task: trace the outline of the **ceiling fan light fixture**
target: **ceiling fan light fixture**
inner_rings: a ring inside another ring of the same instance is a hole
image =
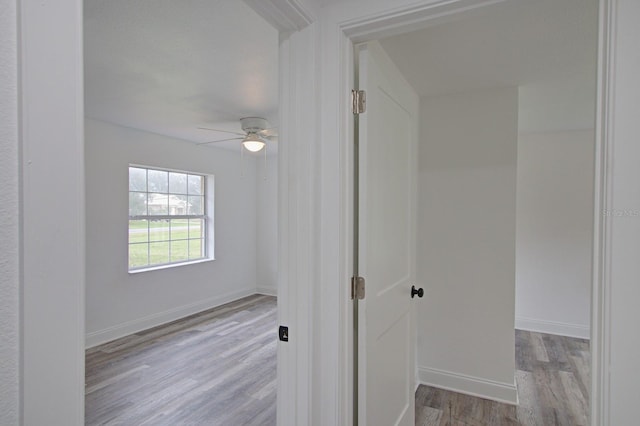
[[[250,133],[242,142],[244,148],[251,152],[257,152],[264,148],[265,143],[258,135],[254,133]]]

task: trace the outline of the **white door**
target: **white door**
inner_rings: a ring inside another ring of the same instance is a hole
[[[417,96],[377,42],[359,46],[358,75],[359,90],[366,90],[366,112],[360,114],[358,120],[359,158],[358,275],[366,279],[366,297],[358,302],[358,417],[360,426],[414,425],[415,369],[415,320],[412,307],[411,288],[415,281],[415,232],[418,110],[419,101]]]

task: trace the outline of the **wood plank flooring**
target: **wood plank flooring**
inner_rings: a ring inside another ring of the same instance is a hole
[[[276,361],[277,327],[276,299],[270,296],[254,295],[171,323],[137,333],[91,349],[86,351],[85,424],[90,425],[173,425],[276,425]]]
[[[90,425],[173,425],[244,425],[267,426],[276,424],[276,362],[277,326],[276,301],[274,297],[254,295],[208,311],[128,336],[88,350],[86,354],[86,407],[85,424]],[[520,403],[518,407],[421,385],[416,392],[416,426],[480,426],[524,425],[528,426],[587,425],[590,375],[589,341],[516,330],[516,374]]]
[[[416,392],[416,426],[437,426],[524,425],[528,426],[581,425],[588,425],[590,374],[590,359],[589,344],[587,340],[516,330],[516,378],[520,405],[514,406],[421,385]]]

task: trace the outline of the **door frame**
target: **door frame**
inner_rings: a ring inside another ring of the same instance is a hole
[[[17,0],[18,112],[18,169],[20,209],[19,284],[20,288],[19,325],[19,423],[84,425],[85,343],[85,241],[83,20],[83,0],[34,1]],[[312,148],[314,139],[301,137],[309,131],[313,110],[302,108],[309,93],[293,85],[288,76],[298,80],[313,74],[313,62],[303,47],[314,41],[313,29],[306,29],[316,20],[315,11],[299,0],[244,0],[279,32],[279,107],[285,116],[281,119],[278,182],[279,230],[278,323],[292,326],[299,337],[278,345],[278,424],[305,424],[311,404],[310,373],[311,297],[304,286],[297,288],[291,283],[307,280],[313,271],[314,247],[304,230],[314,218],[305,200],[307,187],[292,189],[291,175],[302,175],[302,183],[312,187],[316,181],[302,173],[313,169],[309,162],[299,161]]]
[[[349,5],[337,4],[327,7],[323,17],[323,35],[321,56],[320,85],[325,88],[321,102],[322,161],[320,167],[323,188],[331,188],[331,194],[320,197],[325,222],[342,231],[339,235],[324,231],[320,236],[320,246],[328,256],[321,259],[321,270],[326,284],[337,282],[341,285],[322,285],[320,304],[330,307],[321,311],[318,321],[328,331],[320,336],[320,343],[330,358],[320,366],[326,373],[337,367],[337,375],[330,375],[324,386],[338,390],[342,398],[321,395],[322,409],[333,414],[325,424],[349,424],[353,416],[353,389],[351,381],[353,374],[353,305],[349,299],[349,282],[353,265],[351,237],[353,233],[353,153],[353,122],[346,96],[353,85],[354,65],[353,44],[416,30],[459,16],[476,8],[497,3],[504,0],[424,0],[417,2],[402,0],[390,7],[382,3]],[[606,425],[609,417],[609,352],[610,342],[606,333],[610,325],[610,282],[611,220],[600,213],[612,209],[611,190],[612,171],[609,162],[612,150],[612,106],[611,91],[614,65],[612,55],[615,45],[615,0],[599,0],[595,155],[594,226],[591,302],[591,425]],[[340,165],[336,182],[335,163]],[[327,337],[340,335],[338,340]]]

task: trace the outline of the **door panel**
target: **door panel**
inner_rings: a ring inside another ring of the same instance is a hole
[[[359,302],[359,357],[358,361],[359,391],[359,424],[369,426],[414,425],[415,355],[416,335],[410,295],[410,289],[415,277],[415,225],[418,98],[377,42],[372,42],[359,47],[358,76],[360,89],[367,92],[367,111],[359,116],[359,215],[358,219],[359,239],[358,263],[360,275],[366,278],[366,298]]]

